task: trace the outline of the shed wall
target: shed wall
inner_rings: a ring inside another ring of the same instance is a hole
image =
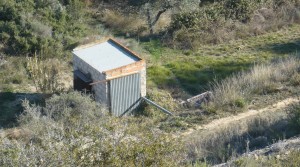
[[[146,79],[147,81],[146,76],[146,64],[143,65],[145,66],[141,69],[140,73],[141,77],[140,79],[141,85],[141,96],[144,97],[146,96]]]
[[[140,73],[130,75],[126,76],[117,78],[110,81],[110,90],[111,106],[111,110],[112,114],[116,116],[120,116],[124,114],[125,113],[129,113],[131,112],[138,107],[141,95],[141,86],[140,77],[141,77]]]
[[[106,76],[100,72],[95,69],[77,56],[75,55],[73,55],[73,65],[74,71],[76,70],[80,70],[80,71],[88,76],[90,76],[93,81],[106,80]],[[96,101],[104,104],[108,105],[108,89],[107,82],[103,82],[103,83],[96,84],[92,86],[92,91],[94,92],[95,98]]]

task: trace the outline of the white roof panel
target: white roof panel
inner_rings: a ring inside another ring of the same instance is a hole
[[[108,40],[108,41],[85,48],[72,51],[76,55],[84,61],[89,64],[94,68],[99,71],[102,72],[113,69],[123,66],[131,64],[140,60],[139,58],[133,55],[111,40]]]

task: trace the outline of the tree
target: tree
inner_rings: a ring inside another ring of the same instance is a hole
[[[154,31],[154,27],[157,22],[163,13],[164,13],[169,10],[173,8],[176,3],[174,1],[166,0],[162,0],[154,1],[149,0],[145,5],[146,11],[147,21],[148,27],[150,31],[150,35],[153,35]],[[153,18],[152,14],[154,12],[150,10],[150,8],[155,9],[158,4],[160,5],[158,7],[159,9],[155,16]]]

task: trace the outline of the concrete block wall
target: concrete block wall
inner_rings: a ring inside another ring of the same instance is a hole
[[[141,96],[144,97],[146,96],[146,79],[147,81],[146,74],[146,66],[144,63],[144,66],[140,72],[141,76]]]
[[[88,76],[90,76],[93,81],[93,82],[102,80],[106,80],[106,76],[100,72],[95,69],[77,56],[75,54],[73,57],[73,63],[74,71],[76,70],[80,70],[80,71]],[[95,100],[98,102],[108,105],[109,100],[108,97],[108,86],[107,82],[102,82],[104,83],[99,83],[92,86],[92,91],[94,92],[95,96]]]

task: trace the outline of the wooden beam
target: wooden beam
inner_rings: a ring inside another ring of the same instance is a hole
[[[107,80],[102,80],[96,81],[92,83],[88,84],[91,85],[95,85],[100,83],[104,83],[114,79],[126,76],[134,74],[139,72],[140,71],[135,71],[130,73],[124,74],[122,74],[111,78],[105,79]]]
[[[100,80],[102,81],[98,81],[88,84],[91,85],[96,85],[96,84],[108,82],[110,80]]]

